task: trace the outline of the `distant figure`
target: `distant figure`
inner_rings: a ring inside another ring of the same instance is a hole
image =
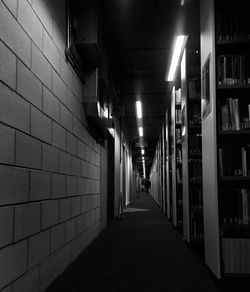
[[[149,193],[149,190],[151,185],[151,181],[148,179],[146,179],[145,182],[146,193]]]

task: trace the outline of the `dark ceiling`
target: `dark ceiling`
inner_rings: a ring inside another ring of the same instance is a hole
[[[183,5],[181,5],[182,0],[108,0],[102,2],[104,10],[103,19],[105,33],[110,49],[111,63],[113,63],[117,81],[116,85],[121,98],[121,102],[125,105],[126,121],[129,127],[130,141],[133,147],[133,158],[135,162],[140,154],[139,147],[135,147],[135,142],[139,139],[135,107],[135,100],[142,100],[144,140],[149,146],[145,148],[146,164],[146,173],[149,174],[155,150],[156,145],[165,116],[166,111],[170,104],[170,84],[165,80],[171,53],[174,36],[180,34],[187,34],[189,37],[187,46],[189,50],[197,50],[199,47],[199,0],[185,0]],[[140,163],[138,167],[140,170]]]

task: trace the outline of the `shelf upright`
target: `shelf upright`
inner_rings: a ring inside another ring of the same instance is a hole
[[[240,275],[250,275],[250,152],[249,145],[250,137],[249,133],[250,125],[250,23],[247,1],[240,0],[235,3],[222,0],[201,0],[201,72],[202,112],[202,144],[204,219],[205,257],[206,264],[213,272],[217,278]]]

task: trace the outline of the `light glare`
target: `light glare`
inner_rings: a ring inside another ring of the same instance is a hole
[[[184,47],[186,42],[187,36],[183,35],[180,35],[176,37],[176,39],[175,44],[172,57],[171,63],[168,76],[167,81],[173,81],[175,76],[176,71],[181,55],[181,53]]]
[[[139,136],[142,137],[143,135],[143,128],[141,127],[139,127]]]
[[[142,118],[142,108],[141,101],[136,101],[136,106],[137,114],[137,118],[140,119]]]

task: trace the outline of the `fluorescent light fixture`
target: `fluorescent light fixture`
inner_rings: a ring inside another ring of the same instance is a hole
[[[181,4],[180,2],[181,6],[184,6],[185,2],[185,0],[181,0]]]
[[[142,118],[142,108],[141,101],[136,101],[136,106],[137,114],[137,118],[140,119]]]
[[[142,137],[143,135],[143,128],[141,127],[139,127],[139,136]]]
[[[168,75],[167,81],[173,81],[175,77],[177,67],[179,63],[182,52],[185,46],[187,40],[187,36],[183,35],[180,35],[176,37],[173,53],[170,67]]]
[[[145,150],[143,149],[141,149],[141,154],[144,155],[145,154]]]

